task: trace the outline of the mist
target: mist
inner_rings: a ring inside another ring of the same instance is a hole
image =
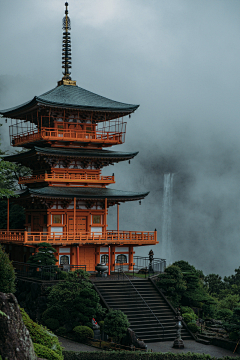
[[[115,173],[116,183],[113,188],[132,191],[150,191],[149,195],[139,204],[135,202],[120,204],[120,230],[152,231],[157,228],[159,245],[135,248],[136,254],[146,256],[152,247],[155,257],[164,257],[161,242],[164,173],[174,173],[172,220],[172,259],[166,259],[168,263],[182,259],[188,261],[206,274],[212,272],[230,276],[239,265],[240,238],[240,123],[239,119],[240,71],[239,65],[240,47],[239,1],[217,0],[146,1],[140,0],[70,0],[69,5],[69,14],[72,24],[72,56],[73,60],[72,79],[77,81],[78,86],[115,100],[141,105],[139,109],[128,119],[126,141],[124,145],[113,147],[116,151],[139,151],[138,156],[129,163],[120,163],[104,169],[104,174]],[[0,59],[0,108],[4,109],[22,103],[55,87],[61,76],[61,21],[64,14],[64,1],[56,0],[15,1],[1,2],[0,22],[2,47],[4,54]],[[8,127],[3,118],[1,133],[2,150],[14,151],[9,146]],[[113,207],[109,209],[109,229],[116,229],[117,209]]]

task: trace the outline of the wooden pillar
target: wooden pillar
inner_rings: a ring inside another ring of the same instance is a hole
[[[96,246],[95,251],[95,266],[100,263],[100,246]]]
[[[74,197],[74,227],[73,225],[74,231],[74,240],[75,240],[76,226],[76,197]]]
[[[51,233],[51,213],[52,212],[48,211],[47,216],[47,230],[49,236]]]
[[[77,262],[77,266],[79,266],[79,245],[77,245],[76,248]]]
[[[111,246],[111,260],[110,258],[111,264],[111,271],[114,271],[115,269],[115,265],[114,267],[115,263],[114,265],[115,261],[115,246]]]
[[[129,246],[129,270],[133,270],[134,261],[133,259],[134,249],[133,251],[133,246]]]
[[[105,233],[107,233],[107,198],[105,198]],[[106,237],[108,235],[105,235],[105,239]]]
[[[119,204],[117,204],[117,240],[119,240]]]
[[[110,270],[111,266],[111,247],[109,244],[108,251],[108,274],[110,277],[110,273],[111,269]]]
[[[9,197],[7,200],[7,231],[9,231]]]

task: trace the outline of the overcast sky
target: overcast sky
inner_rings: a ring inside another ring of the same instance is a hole
[[[114,149],[122,151],[139,151],[139,155],[129,164],[125,163],[106,168],[104,174],[116,173],[116,182],[114,188],[136,191],[151,191],[140,207],[138,202],[122,204],[120,208],[120,230],[153,230],[157,227],[159,244],[153,248],[156,257],[164,257],[164,250],[161,246],[163,183],[163,173],[174,172],[174,184],[172,244],[173,254],[171,261],[185,259],[206,273],[232,274],[240,264],[240,73],[240,0],[69,0],[69,14],[72,24],[72,79],[77,81],[77,85],[112,99],[141,106],[128,121],[126,143]],[[1,44],[0,71],[0,109],[20,104],[55,87],[61,76],[61,49],[62,35],[61,22],[64,15],[65,1],[55,0],[1,0],[0,22]],[[109,210],[109,228],[116,229],[116,207]],[[2,129],[2,149],[10,148],[7,136],[7,124]],[[150,248],[143,248],[135,252],[146,256]]]

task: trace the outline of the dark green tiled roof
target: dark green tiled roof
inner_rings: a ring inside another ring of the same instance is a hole
[[[16,107],[4,110],[0,110],[0,114],[5,116],[9,116],[21,111],[24,111],[37,105],[37,104],[41,104],[51,106],[66,108],[71,108],[85,110],[96,110],[103,111],[120,112],[128,114],[136,110],[139,105],[135,105],[118,102],[104,97],[96,94],[84,89],[77,86],[65,85],[61,85],[39,96],[35,96],[32,100]]]
[[[79,187],[77,188],[65,187],[47,186],[49,187],[35,188],[30,188],[21,192],[19,192],[20,198],[28,196],[34,197],[47,198],[51,198],[58,199],[56,198],[73,199],[75,196],[77,199],[88,200],[103,200],[106,198],[110,201],[125,201],[138,200],[142,199],[150,193],[148,192],[141,193],[125,191],[106,188],[93,188]]]
[[[7,161],[20,162],[26,158],[33,156],[36,154],[51,156],[68,157],[76,158],[91,159],[103,159],[115,161],[118,161],[131,159],[136,156],[139,152],[121,152],[105,150],[100,150],[78,149],[59,148],[45,147],[41,148],[36,146],[29,151],[17,154],[5,156],[3,159]]]

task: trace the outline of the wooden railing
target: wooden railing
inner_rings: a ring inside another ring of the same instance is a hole
[[[10,135],[11,145],[15,146],[19,146],[29,142],[33,142],[41,140],[60,141],[66,141],[87,142],[110,145],[121,144],[125,141],[125,132],[115,132],[95,131],[81,130],[65,129],[47,128],[43,128],[40,130],[25,131]]]
[[[51,182],[55,180],[57,182],[67,182],[88,183],[106,184],[115,183],[114,175],[110,176],[105,176],[86,174],[80,174],[58,173],[53,173],[49,174],[44,174],[30,176],[20,177],[19,180],[19,184],[38,182],[46,181]]]
[[[101,233],[96,232],[70,233],[54,232],[50,233],[44,232],[29,232],[21,230],[12,230],[8,231],[4,230],[0,230],[0,242],[22,243],[27,244],[34,244],[44,242],[50,242],[48,243],[59,245],[63,243],[75,243],[91,245],[90,244],[100,245],[120,244],[151,245],[155,245],[157,242],[157,231],[147,231],[143,232],[137,231],[109,231]]]

